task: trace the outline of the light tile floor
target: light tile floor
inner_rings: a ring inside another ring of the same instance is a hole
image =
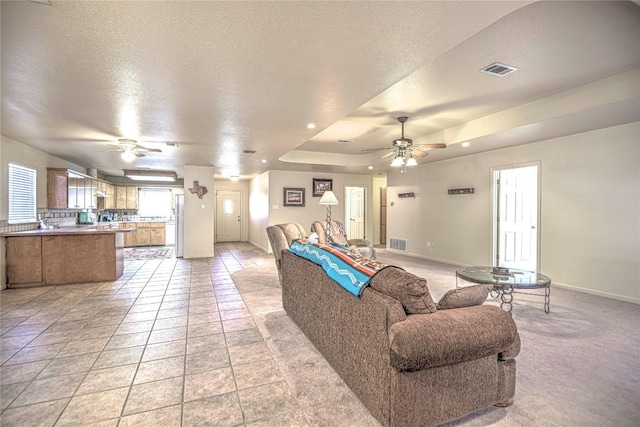
[[[126,262],[124,275],[115,282],[8,290],[0,292],[0,387],[0,423],[3,427],[46,425],[50,426],[95,425],[104,426],[281,425],[287,420],[304,425],[306,421],[229,274],[244,268],[273,262],[272,256],[248,243],[218,243],[215,258],[188,260],[176,259],[134,260]]]

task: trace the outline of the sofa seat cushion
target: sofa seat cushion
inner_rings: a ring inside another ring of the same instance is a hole
[[[432,299],[425,279],[412,274],[397,267],[389,266],[376,274],[371,280],[369,284],[372,288],[399,301],[407,314],[417,314],[432,313],[436,311],[436,306]]]
[[[415,371],[464,362],[477,359],[505,351],[513,344],[517,336],[517,329],[509,313],[497,307],[481,305],[456,309],[442,310],[429,315],[420,314],[410,315],[403,321],[395,323],[389,328],[389,334],[391,353],[391,364],[397,371]]]

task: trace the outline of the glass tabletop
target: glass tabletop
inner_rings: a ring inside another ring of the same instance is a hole
[[[512,268],[506,269],[497,269],[493,267],[485,266],[474,266],[457,269],[456,276],[471,282],[483,284],[506,285],[510,285],[514,288],[542,288],[549,287],[551,282],[550,278],[537,272]]]

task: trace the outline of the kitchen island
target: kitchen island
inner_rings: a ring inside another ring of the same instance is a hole
[[[124,272],[124,233],[137,231],[135,229],[103,228],[88,226],[78,226],[5,233],[1,234],[6,238],[6,261],[7,287],[12,288],[34,286],[113,281],[118,279]]]

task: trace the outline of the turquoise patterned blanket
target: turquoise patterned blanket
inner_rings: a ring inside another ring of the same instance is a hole
[[[299,240],[293,242],[289,251],[299,256],[309,260],[321,266],[329,277],[336,282],[346,290],[356,296],[360,296],[364,289],[375,274],[388,266],[373,260],[363,257],[357,253],[344,249],[328,245],[316,243],[307,243]]]

